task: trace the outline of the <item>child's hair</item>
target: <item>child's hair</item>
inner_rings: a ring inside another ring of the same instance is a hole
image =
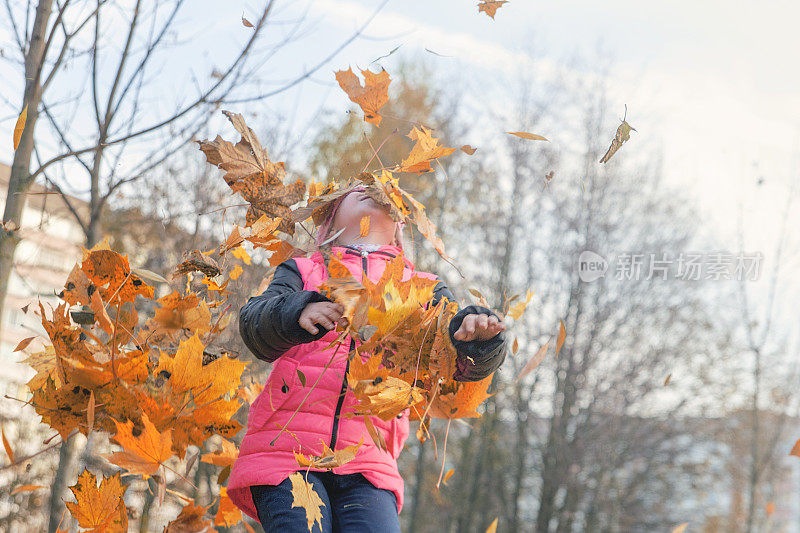
[[[361,186],[346,194],[341,196],[334,201],[326,217],[319,227],[315,239],[315,243],[318,248],[325,246],[332,246],[332,243],[325,243],[325,241],[331,237],[330,232],[337,210],[345,197],[353,192],[366,190],[366,187]],[[403,250],[407,258],[413,262],[413,250],[407,250],[404,246],[404,237],[403,232],[406,222],[400,221],[395,223],[395,240],[394,244]]]

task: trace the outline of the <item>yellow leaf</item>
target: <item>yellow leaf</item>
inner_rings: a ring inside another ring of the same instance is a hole
[[[229,273],[229,278],[235,280],[242,274],[243,270],[242,266],[237,264],[234,267]]]
[[[407,136],[415,142],[408,157],[402,161],[397,170],[398,172],[417,173],[423,173],[432,171],[430,164],[431,161],[440,157],[449,155],[456,149],[444,146],[439,146],[439,139],[432,138],[432,131],[424,126],[420,129],[415,126]]]
[[[549,140],[543,136],[527,132],[506,132],[509,134],[517,136],[525,139],[534,140],[540,140],[549,142]]]
[[[493,521],[486,530],[486,533],[495,533],[497,529],[498,522],[498,518],[495,518]]]
[[[36,338],[34,337],[30,337],[20,341],[13,351],[14,352],[21,351],[25,349],[30,343],[32,341]]]
[[[528,289],[525,301],[521,301],[510,307],[507,315],[513,319],[517,320],[521,317],[525,310],[534,292],[534,291]]]
[[[361,237],[365,237],[369,234],[370,218],[369,216],[365,216],[361,218],[360,223],[360,235]]]
[[[292,483],[292,493],[293,499],[292,508],[297,507],[305,508],[308,528],[311,533],[313,526],[316,522],[322,530],[321,522],[322,516],[321,508],[325,505],[311,484],[307,482],[301,473],[296,472],[288,476]]]
[[[27,103],[19,116],[15,125],[13,136],[13,146],[14,150],[17,150],[22,134],[24,130],[27,118]]]
[[[688,522],[685,522],[675,527],[672,531],[672,533],[684,533],[686,529],[688,526]]]
[[[765,510],[768,517],[772,515],[775,511],[775,503],[773,502],[768,502],[766,505]]]

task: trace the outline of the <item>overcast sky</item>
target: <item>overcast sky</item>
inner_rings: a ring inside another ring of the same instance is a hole
[[[321,105],[341,111],[349,105],[333,79],[333,71],[349,66],[365,68],[372,60],[401,44],[397,54],[381,63],[389,69],[402,57],[422,57],[445,72],[458,71],[459,83],[478,88],[487,76],[509,74],[532,65],[562,67],[575,54],[589,58],[599,49],[613,61],[609,103],[621,116],[626,103],[629,122],[638,130],[617,157],[643,146],[658,146],[663,152],[667,182],[685,190],[703,213],[703,222],[734,249],[739,207],[744,208],[748,251],[762,250],[769,258],[791,181],[797,179],[800,130],[800,41],[796,27],[800,14],[800,4],[784,1],[737,3],[710,1],[637,2],[625,0],[548,2],[535,0],[512,0],[498,10],[494,21],[477,11],[476,0],[445,0],[427,1],[389,0],[367,29],[364,38],[355,41],[306,82],[271,106],[300,108],[294,133],[303,135],[306,123]],[[189,70],[206,77],[214,66],[222,66],[250,31],[241,24],[242,14],[254,21],[261,2],[192,0],[178,25],[182,38],[192,38],[184,49],[176,50],[161,76],[180,84],[188,81]],[[276,41],[298,16],[306,14],[306,34],[267,65],[274,79],[288,79],[316,61],[360,26],[380,3],[376,0],[300,0],[278,3],[277,19],[288,23],[272,28],[269,38]],[[11,162],[11,132],[18,110],[0,100],[0,161]],[[22,93],[21,73],[0,62],[0,95],[18,104]],[[7,56],[13,49],[6,24],[0,24],[0,45]],[[609,140],[618,123],[609,122]],[[114,21],[106,20],[106,28],[113,29]],[[798,235],[794,232],[792,247],[798,244]],[[448,57],[426,53],[425,48]],[[558,132],[538,132],[550,136]]]

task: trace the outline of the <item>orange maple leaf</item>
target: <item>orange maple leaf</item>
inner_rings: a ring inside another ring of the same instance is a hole
[[[415,126],[407,136],[415,142],[408,157],[402,161],[397,170],[399,172],[418,173],[432,172],[430,162],[435,159],[449,155],[456,149],[444,146],[439,146],[439,139],[432,138],[432,131],[424,126],[420,129]]]
[[[360,81],[350,67],[347,71],[341,70],[335,73],[336,80],[352,101],[361,107],[365,114],[365,120],[378,126],[382,119],[379,111],[388,100],[388,88],[391,81],[388,72],[382,69],[380,73],[373,73],[368,70],[360,70],[365,80],[363,87]]]
[[[479,9],[479,13],[484,12],[493,19],[497,10],[504,4],[508,2],[508,0],[480,0],[480,3],[478,5]]]
[[[172,428],[164,432],[159,432],[149,419],[147,414],[142,414],[143,429],[135,437],[133,433],[134,423],[130,420],[123,424],[113,420],[118,430],[114,438],[124,450],[105,456],[110,462],[127,470],[133,474],[142,474],[145,479],[154,474],[162,464],[172,457]]]
[[[81,527],[97,533],[127,532],[127,510],[123,501],[123,495],[128,486],[122,486],[120,472],[109,478],[102,479],[99,488],[97,484],[97,478],[87,470],[84,470],[75,485],[70,488],[77,502],[66,502],[66,506]]]

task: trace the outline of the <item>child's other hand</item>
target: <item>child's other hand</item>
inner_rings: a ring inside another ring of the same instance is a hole
[[[315,324],[318,324],[328,330],[332,330],[337,322],[346,328],[347,323],[347,319],[343,317],[344,308],[340,303],[322,301],[324,302],[314,302],[307,305],[302,312],[299,319],[299,325],[312,334],[317,334],[319,330]]]
[[[454,334],[455,340],[466,341],[477,340],[481,341],[490,339],[505,329],[505,326],[497,317],[484,314],[467,314],[463,320],[460,327]]]

